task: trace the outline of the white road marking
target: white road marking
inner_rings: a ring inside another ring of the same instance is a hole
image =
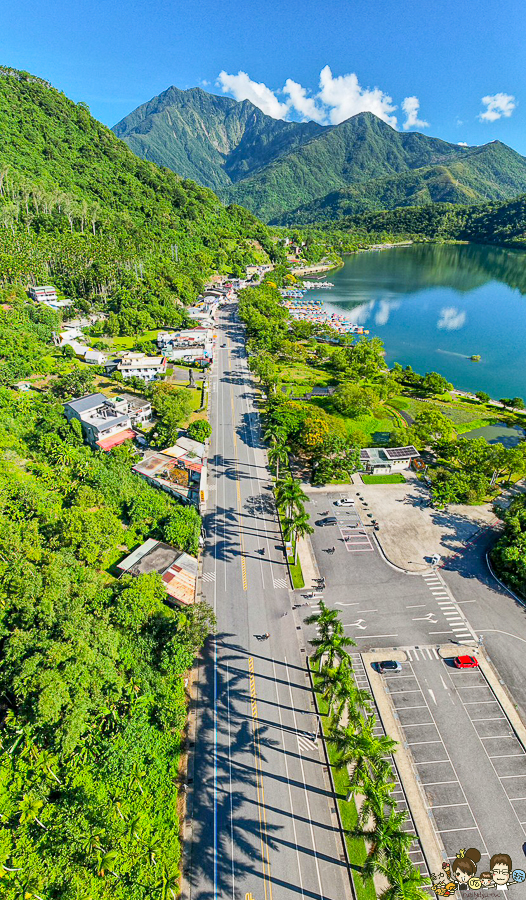
[[[442,684],[446,691],[449,691],[449,689],[446,684],[441,674],[440,677]]]
[[[432,689],[428,689],[428,691],[435,705],[437,705],[437,703],[434,692]]]
[[[359,639],[368,639],[368,640],[372,639],[388,637],[397,637],[399,633],[396,633],[392,634],[371,635],[367,636],[360,636],[356,635],[354,639],[356,640]]]
[[[427,604],[420,604],[418,605],[410,605],[406,606],[406,609],[412,609],[425,608]]]

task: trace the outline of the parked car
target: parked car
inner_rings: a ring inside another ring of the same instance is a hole
[[[335,507],[353,506],[355,502],[354,499],[348,498],[344,498],[337,500],[334,503]]]
[[[378,670],[381,674],[388,673],[398,673],[402,671],[402,667],[400,662],[393,660],[385,660],[377,663]]]
[[[457,656],[453,661],[456,668],[462,669],[477,668],[479,665],[477,660],[475,657],[467,655]]]
[[[316,525],[320,527],[328,526],[332,526],[337,524],[337,520],[336,517],[330,516],[331,517],[326,517],[317,521]]]

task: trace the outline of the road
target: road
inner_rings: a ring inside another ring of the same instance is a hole
[[[315,729],[312,702],[291,601],[285,561],[271,493],[265,450],[261,441],[256,393],[246,364],[242,327],[236,323],[233,306],[222,308],[217,329],[218,343],[210,389],[211,451],[209,481],[210,497],[205,523],[207,535],[203,567],[203,593],[217,614],[218,634],[207,645],[199,679],[192,820],[188,877],[191,899],[242,898],[252,893],[254,900],[291,900],[298,897],[341,900],[349,894],[347,870],[341,858],[341,839],[331,817],[332,798],[312,734]],[[270,640],[259,642],[255,636],[270,632]]]

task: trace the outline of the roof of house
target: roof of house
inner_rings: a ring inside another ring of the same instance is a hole
[[[135,576],[155,572],[160,574],[168,594],[175,600],[186,605],[191,605],[194,601],[198,566],[197,559],[168,544],[150,538],[137,548],[116,567]]]
[[[103,403],[107,400],[106,396],[101,393],[92,393],[80,398],[74,399],[65,403],[64,406],[68,407],[79,414],[95,408]]]
[[[152,357],[141,354],[134,354],[130,353],[123,356],[120,363],[121,367],[127,366],[132,367],[138,367],[142,368],[157,367],[161,366],[165,361],[165,357],[161,356],[157,357]]]
[[[125,429],[125,430],[101,439],[96,442],[100,449],[107,451],[115,447],[120,445],[126,441],[135,437],[135,432],[131,429]]]
[[[360,460],[363,462],[368,462],[372,465],[382,465],[387,466],[390,462],[411,459],[421,456],[414,446],[411,445],[406,447],[392,448],[365,448],[360,451]]]

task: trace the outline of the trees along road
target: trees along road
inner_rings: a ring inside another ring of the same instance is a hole
[[[193,818],[189,843],[188,878],[192,900],[253,896],[254,900],[313,898],[341,900],[350,894],[346,866],[341,860],[341,838],[331,819],[332,797],[326,785],[318,748],[312,739],[315,724],[305,666],[291,609],[288,575],[271,490],[266,453],[261,438],[254,385],[247,366],[243,327],[237,323],[233,305],[221,309],[217,327],[217,349],[210,388],[211,438],[209,485],[209,511],[204,521],[207,534],[203,566],[203,595],[217,613],[218,634],[208,642],[199,678],[193,794]],[[269,640],[259,642],[255,636],[270,632]]]

